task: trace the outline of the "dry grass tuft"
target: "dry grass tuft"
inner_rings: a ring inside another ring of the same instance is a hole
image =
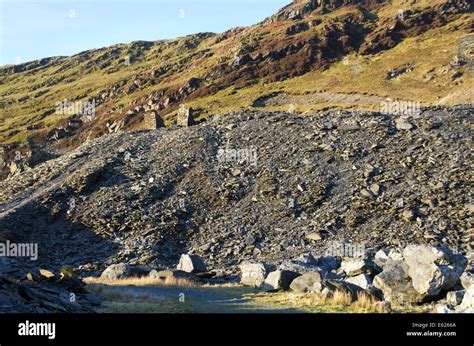
[[[168,277],[164,280],[162,279],[147,277],[135,277],[120,279],[116,279],[112,280],[101,278],[89,277],[82,280],[87,284],[100,284],[110,286],[153,286],[170,287],[174,286],[181,287],[201,287],[202,285],[197,281],[184,278],[178,278]]]

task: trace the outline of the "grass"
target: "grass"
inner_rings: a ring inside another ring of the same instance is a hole
[[[197,287],[202,285],[195,281],[183,278],[178,278],[168,277],[164,280],[158,278],[142,277],[132,277],[128,278],[111,280],[107,279],[89,277],[82,280],[92,288],[103,286],[134,286],[145,287],[149,286],[158,287],[168,287],[172,286],[183,287]]]
[[[375,305],[378,300],[374,297],[362,292],[357,293],[357,298],[353,300],[350,293],[336,290],[333,294],[326,296],[316,293],[303,293],[287,292],[265,293],[259,293],[254,295],[250,295],[246,298],[258,303],[263,304],[273,304],[291,308],[300,309],[309,313],[379,313]],[[424,311],[423,307],[413,306],[408,307],[394,307],[393,312],[415,312],[419,313]]]
[[[338,290],[328,295],[317,293],[273,292],[259,292],[236,283],[216,284],[203,284],[183,279],[160,280],[146,277],[141,278],[130,278],[115,280],[106,280],[98,278],[85,278],[84,280],[89,290],[104,298],[100,312],[111,313],[175,313],[216,312],[229,311],[224,302],[241,301],[245,304],[237,304],[234,312],[244,312],[289,310],[310,313],[380,313],[376,305],[378,299],[364,292],[358,292],[355,298],[348,292]],[[398,306],[392,307],[394,313],[420,313],[426,311],[426,306],[415,306]],[[181,302],[175,294],[169,295],[170,289],[174,292],[198,292],[197,296],[191,299],[187,298],[186,303]],[[215,299],[217,303],[211,303],[208,299]],[[158,288],[151,292],[149,288]],[[157,295],[162,288],[162,295]],[[168,296],[163,295],[168,292]]]
[[[338,21],[351,12],[356,11],[354,7],[345,7],[317,17],[323,22],[309,30],[289,37],[285,33],[286,28],[293,23],[281,22],[249,27],[233,38],[216,43],[216,37],[211,37],[200,42],[194,37],[186,37],[165,41],[153,42],[151,48],[140,52],[132,45],[120,44],[105,49],[88,52],[90,58],[82,61],[76,56],[65,58],[60,65],[0,77],[0,102],[9,106],[0,109],[0,144],[16,144],[25,145],[34,137],[43,136],[49,130],[55,127],[57,122],[68,116],[55,114],[44,115],[45,111],[53,109],[56,101],[67,99],[82,100],[106,89],[118,81],[125,80],[129,83],[137,76],[146,75],[149,71],[166,66],[179,67],[179,71],[169,71],[157,80],[155,84],[129,95],[121,94],[104,107],[104,112],[114,109],[127,110],[134,101],[151,93],[169,87],[179,87],[191,78],[205,75],[213,66],[217,66],[219,58],[230,56],[244,42],[268,51],[293,40],[299,41],[308,39],[326,25]],[[448,73],[442,72],[454,57],[459,38],[468,32],[470,16],[466,14],[442,27],[430,30],[415,38],[408,38],[394,48],[375,55],[358,57],[359,74],[355,77],[351,71],[356,57],[354,53],[347,56],[351,64],[344,64],[342,60],[331,64],[327,69],[311,71],[301,76],[282,81],[269,83],[256,79],[254,84],[241,89],[229,86],[214,94],[184,101],[188,106],[203,110],[203,117],[251,107],[256,98],[275,91],[282,91],[290,95],[314,94],[327,90],[336,93],[358,93],[404,100],[415,100],[425,104],[435,104],[441,101],[450,104],[472,101],[472,95],[465,91],[474,89],[474,82],[467,72],[455,81],[449,80],[455,69]],[[308,105],[296,105],[299,113],[331,107],[373,109],[379,105],[369,104],[351,105],[337,100],[332,102],[318,101]],[[377,11],[378,25],[385,25],[385,20],[393,19],[398,10],[407,7],[406,1],[396,0]],[[385,79],[387,70],[411,63],[415,70],[391,81]],[[423,0],[410,7],[424,8],[443,2],[440,0]],[[162,111],[168,126],[175,114],[175,109]],[[288,105],[267,107],[268,110],[288,110]],[[45,129],[25,130],[29,125],[43,125]],[[428,82],[424,78],[433,68],[435,77]],[[114,111],[100,116],[105,120],[117,115]],[[124,65],[125,57],[131,55],[132,65]],[[199,55],[186,63],[179,63],[192,56]],[[186,48],[186,43],[199,43],[191,48]],[[98,68],[104,62],[108,62],[109,66]],[[206,53],[213,53],[204,58]]]

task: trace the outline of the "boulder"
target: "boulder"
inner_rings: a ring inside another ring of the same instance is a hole
[[[247,261],[240,264],[239,267],[242,273],[241,279],[241,283],[247,286],[260,288],[263,285],[268,272],[268,267],[265,263],[256,261]]]
[[[294,279],[290,285],[291,290],[299,293],[314,292],[321,292],[324,287],[323,278],[320,272],[310,271]]]
[[[465,271],[461,276],[460,279],[462,285],[465,290],[466,288],[466,290],[472,287],[474,287],[474,274],[470,273]]]
[[[442,291],[452,288],[458,281],[465,268],[467,261],[463,256],[457,255],[453,255],[452,252],[445,248],[431,246],[423,243],[423,245],[410,245],[405,248],[403,252],[403,256],[407,265],[407,273],[411,278],[413,286],[418,293],[424,296],[435,296]]]
[[[474,287],[471,287],[465,291],[461,303],[456,309],[457,312],[469,313],[473,313],[474,311]]]
[[[405,262],[401,261],[394,261],[390,260],[385,263],[383,271],[380,274],[376,275],[373,282],[374,286],[382,291],[384,299],[393,303],[404,304],[410,304],[421,301],[423,297],[414,288],[410,278],[407,273],[408,272],[408,268]]]
[[[372,285],[373,281],[371,277],[364,273],[357,276],[349,277],[344,280],[344,281],[358,286],[364,289],[369,289]]]
[[[311,271],[318,271],[320,270],[317,265],[317,261],[312,254],[308,253],[300,256],[294,259],[288,260],[283,261],[279,267],[280,270],[284,270],[296,272],[302,274]]]
[[[383,266],[388,259],[389,261],[388,253],[389,255],[389,251],[386,249],[381,249],[375,253],[374,258],[374,263],[380,267],[384,267]]]
[[[458,305],[462,302],[465,291],[452,291],[448,292],[446,297],[447,303],[454,306]]]
[[[203,261],[198,255],[184,254],[182,254],[177,269],[185,272],[192,273],[199,273],[206,272],[207,270],[206,266]]]
[[[401,117],[397,119],[396,118],[395,124],[397,129],[400,130],[410,130],[414,127],[413,126],[408,120],[406,117]]]
[[[356,258],[344,258],[341,263],[341,270],[342,270],[349,276],[357,276],[366,272],[370,267],[368,261],[364,259]]]
[[[115,264],[111,265],[105,269],[102,273],[100,277],[102,279],[112,280],[121,279],[129,277],[130,270],[130,266],[128,264],[122,263],[118,263],[120,264]]]
[[[330,289],[332,292],[337,291],[348,293],[351,297],[354,302],[357,298],[358,293],[364,291],[360,286],[345,281],[339,280],[326,280],[324,283],[326,287]]]
[[[270,273],[265,280],[262,288],[264,291],[289,290],[291,282],[301,274],[295,272],[283,270],[277,270]]]

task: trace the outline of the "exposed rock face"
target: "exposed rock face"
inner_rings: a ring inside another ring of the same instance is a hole
[[[183,254],[180,259],[177,269],[180,270],[190,273],[199,273],[206,272],[207,270],[206,266],[202,259],[198,256],[197,255]]]
[[[408,267],[407,273],[412,279],[413,286],[418,293],[424,296],[434,296],[443,290],[447,290],[453,287],[459,279],[466,266],[466,260],[463,256],[453,255],[448,249],[438,248],[428,245],[409,245],[404,249],[403,254],[406,263]]]
[[[118,263],[120,264],[115,264],[111,265],[105,269],[101,275],[101,279],[114,280],[126,278],[129,276],[130,272],[130,267],[128,264],[124,263]]]

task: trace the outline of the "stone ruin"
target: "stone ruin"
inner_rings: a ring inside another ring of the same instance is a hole
[[[177,125],[179,126],[188,127],[186,126],[191,126],[193,122],[193,110],[192,108],[188,108],[181,104],[178,110],[177,119]]]
[[[163,121],[157,112],[153,111],[144,114],[144,120],[145,128],[148,129],[157,129],[161,127],[165,127]]]

